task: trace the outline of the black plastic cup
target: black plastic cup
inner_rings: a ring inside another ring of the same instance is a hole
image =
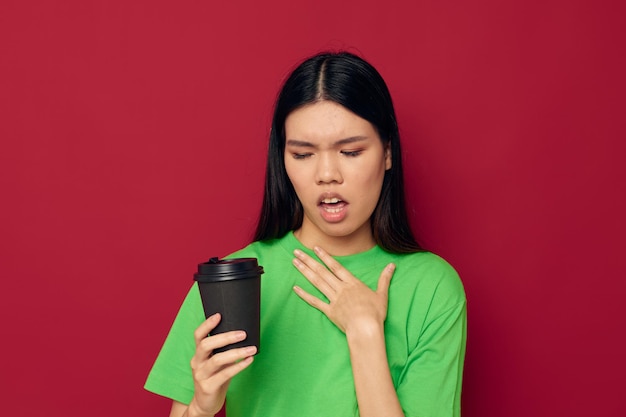
[[[213,335],[235,330],[244,330],[247,334],[247,339],[214,350],[216,353],[239,347],[256,345],[258,354],[260,346],[260,280],[263,269],[258,263],[256,258],[241,258],[225,259],[211,258],[208,262],[198,264],[198,271],[194,276],[194,280],[197,281],[206,318],[216,313],[221,313],[221,320],[218,326],[209,334]]]

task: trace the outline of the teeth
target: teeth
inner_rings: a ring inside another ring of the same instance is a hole
[[[341,200],[337,198],[326,198],[322,200],[323,203],[328,204],[332,204],[340,202]]]
[[[324,208],[325,211],[329,213],[338,213],[342,211],[342,209],[340,208]]]

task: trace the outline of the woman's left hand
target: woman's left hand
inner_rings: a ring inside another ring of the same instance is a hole
[[[353,275],[321,248],[315,246],[314,250],[316,254],[328,268],[318,262],[300,250],[293,251],[295,256],[293,263],[306,278],[321,292],[325,295],[329,302],[325,302],[296,286],[294,290],[303,300],[323,313],[346,334],[355,331],[368,331],[374,326],[382,326],[386,318],[388,301],[388,291],[391,279],[395,269],[395,265],[391,263],[384,268],[380,275],[376,291],[372,290]]]

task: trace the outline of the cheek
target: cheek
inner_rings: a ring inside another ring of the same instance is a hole
[[[286,162],[285,164],[285,168],[287,176],[293,187],[298,197],[301,199],[301,194],[307,190],[304,183],[304,177],[303,173],[301,169],[294,169],[290,164]]]
[[[360,194],[365,199],[377,202],[382,188],[385,172],[384,166],[380,165],[379,169],[361,170],[354,177],[358,184],[358,187],[362,190]]]
[[[352,174],[356,180],[363,184],[367,184],[369,189],[374,184],[382,181],[383,178],[386,171],[385,169],[384,162],[379,159],[377,159],[358,168]]]
[[[293,185],[294,181],[294,177],[295,173],[293,168],[291,165],[289,160],[285,157],[284,164],[285,170],[288,178],[292,183]]]

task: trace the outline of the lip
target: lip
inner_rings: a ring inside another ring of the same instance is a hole
[[[320,205],[322,204],[323,200],[328,199],[336,198],[347,204],[349,203],[340,195],[340,194],[332,192],[325,192],[319,196],[318,201],[317,199],[317,204]]]
[[[340,194],[331,192],[326,192],[321,195],[318,199],[318,207],[320,215],[325,222],[332,223],[336,223],[340,222],[345,219],[347,215],[349,203],[346,201],[344,199]],[[327,204],[323,203],[323,200],[328,199],[332,199],[335,198],[341,201],[335,205]]]

